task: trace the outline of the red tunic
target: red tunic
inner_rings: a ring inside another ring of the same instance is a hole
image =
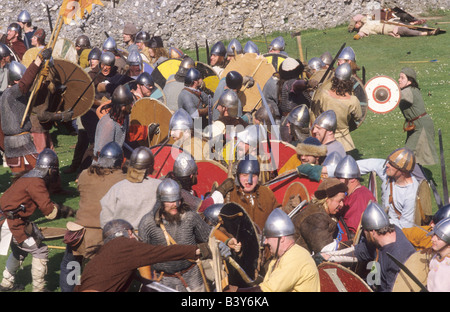
[[[369,201],[376,201],[376,200],[371,191],[364,186],[362,186],[354,190],[354,192],[344,198],[344,205],[340,212],[340,214],[351,232],[356,233],[363,213],[368,205]]]

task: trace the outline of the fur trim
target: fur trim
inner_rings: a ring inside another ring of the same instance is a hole
[[[327,152],[327,146],[325,145],[319,145],[321,146],[307,144],[301,143],[299,143],[296,148],[296,151],[298,155],[318,156],[326,156]]]

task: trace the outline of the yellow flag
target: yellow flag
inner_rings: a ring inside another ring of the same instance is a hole
[[[83,20],[84,16],[86,10],[89,14],[92,10],[92,6],[95,4],[103,6],[103,3],[99,0],[63,0],[60,10],[60,15],[64,18],[64,23],[68,24],[77,17]]]

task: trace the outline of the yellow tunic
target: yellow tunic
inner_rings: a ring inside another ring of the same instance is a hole
[[[288,251],[277,260],[273,260],[270,262],[268,270],[263,281],[259,286],[265,292],[320,292],[320,281],[317,267],[312,257],[306,249],[296,244],[294,244]]]

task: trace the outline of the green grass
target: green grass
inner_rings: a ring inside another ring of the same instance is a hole
[[[344,42],[355,50],[358,64],[366,68],[366,80],[379,75],[387,75],[397,80],[401,68],[407,66],[415,69],[428,112],[434,121],[436,132],[435,144],[439,152],[438,129],[442,130],[445,160],[445,164],[450,164],[450,128],[448,128],[450,87],[449,65],[450,35],[447,33],[436,36],[402,38],[398,39],[387,36],[372,36],[356,41],[347,31],[347,25],[342,25],[332,29],[302,31],[302,44],[305,58],[309,59],[328,51],[334,56]],[[399,108],[387,114],[378,114],[368,111],[365,121],[352,135],[360,158],[385,158],[390,152],[404,144],[406,136],[402,129],[404,119]],[[62,170],[70,165],[73,153],[70,147],[76,143],[76,136],[71,136],[62,128],[54,128],[52,132],[57,153],[60,159],[60,166]],[[63,250],[50,248],[48,282],[48,290],[59,291],[59,265],[62,258]],[[291,57],[300,58],[296,40],[287,33],[272,33],[266,35],[268,44],[277,36],[282,35],[287,43],[286,50]],[[17,282],[26,285],[25,291],[31,291],[31,275],[30,271],[31,257],[27,257],[22,270],[18,271]],[[450,11],[429,11],[424,15],[430,27],[435,27],[435,22],[450,22]],[[68,219],[48,221],[38,212],[34,217],[39,226],[49,226],[64,227]],[[426,167],[430,172],[437,185],[438,191],[442,198],[442,177],[440,165]],[[8,168],[0,167],[0,191],[1,195],[9,187],[10,173]],[[75,175],[61,175],[64,189],[76,191]],[[78,196],[68,197],[56,196],[54,200],[74,208],[78,207]],[[267,50],[264,36],[251,39],[259,46],[262,53]],[[206,48],[199,48],[199,60],[206,63]],[[60,238],[46,242],[52,246],[64,246]],[[4,268],[7,257],[3,255],[0,259],[0,271]],[[184,51],[195,60],[196,51]],[[243,46],[248,38],[238,38]],[[438,62],[427,62],[436,58]],[[446,25],[442,23],[441,28],[445,29]],[[210,49],[214,42],[209,42]],[[418,61],[426,61],[421,63],[413,63]],[[435,204],[434,211],[438,208]]]

